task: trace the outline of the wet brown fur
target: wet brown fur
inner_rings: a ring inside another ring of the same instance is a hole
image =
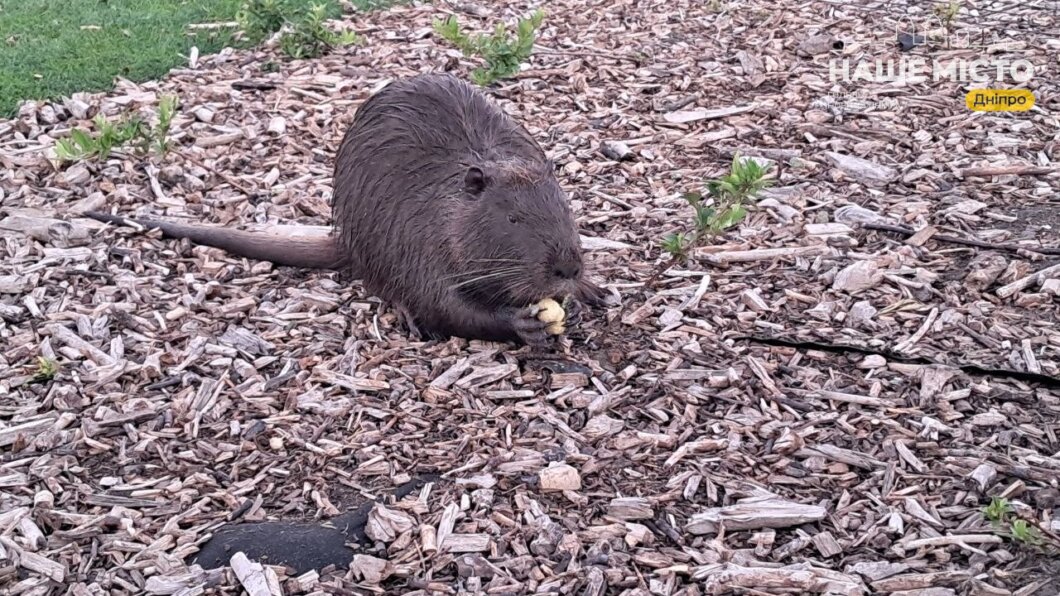
[[[332,236],[317,240],[281,239],[227,229],[118,218],[104,214],[88,214],[100,220],[162,228],[165,235],[221,248],[243,256],[292,266],[339,269],[362,280],[368,292],[394,303],[412,318],[411,322],[429,337],[458,336],[500,341],[542,336],[523,308],[543,298],[570,295],[595,303],[601,292],[581,274],[581,251],[573,217],[550,163],[532,136],[475,88],[447,74],[429,74],[393,82],[362,104],[340,145],[335,161]]]

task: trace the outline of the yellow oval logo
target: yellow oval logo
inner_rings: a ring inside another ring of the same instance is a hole
[[[1033,107],[1036,99],[1030,90],[1022,89],[977,89],[969,92],[966,96],[966,106],[973,111],[1026,111]]]

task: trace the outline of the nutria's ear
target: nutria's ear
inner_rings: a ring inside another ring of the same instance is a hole
[[[465,174],[464,183],[464,190],[471,195],[476,196],[480,194],[486,187],[489,181],[487,176],[483,170],[476,166],[470,166]]]

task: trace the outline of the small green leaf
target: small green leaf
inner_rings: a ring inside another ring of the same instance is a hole
[[[33,382],[42,382],[52,380],[59,373],[59,367],[58,363],[42,356],[37,357],[37,370],[32,379]]]
[[[719,218],[719,225],[721,229],[727,229],[740,222],[746,214],[746,211],[742,205],[733,205],[726,210]]]
[[[61,160],[66,161],[71,161],[76,160],[82,157],[83,152],[77,148],[69,140],[61,139],[57,140],[55,149],[57,157]]]
[[[1028,524],[1027,520],[1019,519],[1012,522],[1010,531],[1014,540],[1030,545],[1037,545],[1041,543],[1041,537],[1038,529]]]
[[[78,148],[80,148],[82,152],[90,152],[96,145],[95,141],[88,136],[85,132],[79,129],[72,129],[70,134],[71,138]]]

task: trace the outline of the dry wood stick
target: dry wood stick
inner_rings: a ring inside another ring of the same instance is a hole
[[[1060,255],[1060,248],[1034,247],[1003,243],[995,243],[940,234],[930,237],[935,240],[956,244],[1013,252],[1017,253],[1022,250],[1035,252],[1047,255]],[[906,226],[873,222],[867,222],[862,224],[864,228],[882,231],[887,231],[911,236],[918,231]]]

